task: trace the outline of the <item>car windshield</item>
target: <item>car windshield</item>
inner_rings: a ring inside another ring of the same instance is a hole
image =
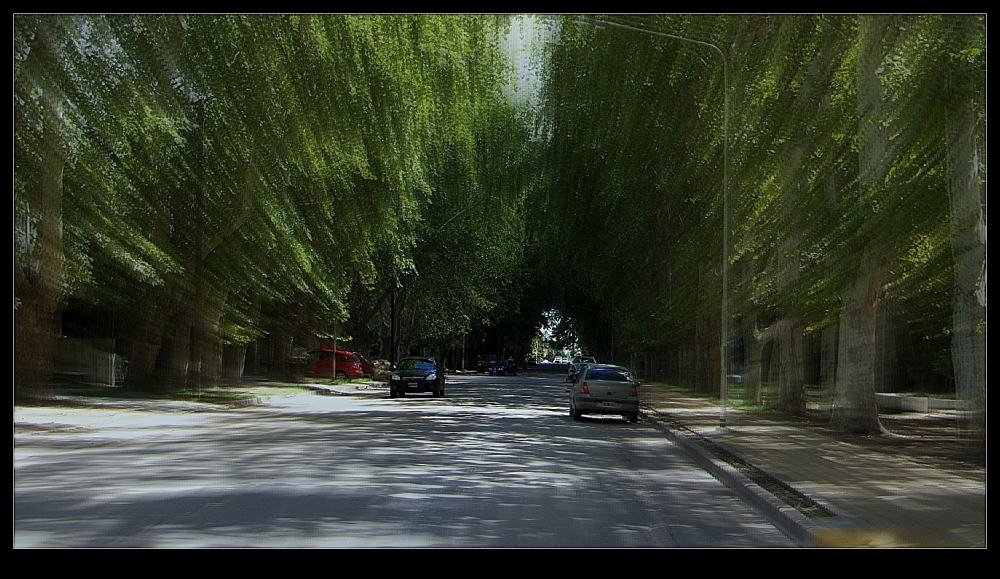
[[[435,370],[435,364],[427,360],[411,359],[405,359],[400,361],[399,365],[397,369],[405,371],[408,370]]]
[[[622,369],[598,368],[589,370],[587,378],[591,380],[620,381],[631,381],[627,371]]]

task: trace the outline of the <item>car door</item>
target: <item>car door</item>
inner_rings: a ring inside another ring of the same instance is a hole
[[[334,377],[332,352],[320,350],[315,350],[309,353],[310,361],[309,366],[308,375],[316,377]]]

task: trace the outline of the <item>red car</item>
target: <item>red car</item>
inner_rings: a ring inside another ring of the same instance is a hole
[[[376,369],[373,363],[368,360],[362,355],[358,353],[353,354],[359,359],[361,366],[363,375],[366,377],[374,377]]]
[[[309,361],[305,372],[305,376],[317,377],[356,378],[364,375],[360,358],[352,352],[327,348],[319,348],[309,352]],[[336,373],[334,373],[334,356],[336,360]]]
[[[478,355],[476,363],[476,373],[482,373],[487,372],[490,368],[492,366],[497,363],[498,359],[497,355]]]

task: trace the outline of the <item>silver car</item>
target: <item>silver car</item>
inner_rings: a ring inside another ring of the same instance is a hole
[[[639,402],[638,391],[639,383],[632,379],[627,369],[619,366],[595,364],[585,366],[570,390],[570,416],[575,420],[579,420],[583,414],[617,414],[622,416],[628,421],[634,423],[638,421]]]

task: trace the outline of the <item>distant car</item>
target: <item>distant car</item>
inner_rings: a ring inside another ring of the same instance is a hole
[[[566,358],[561,356],[556,356],[553,360],[552,364],[566,364],[567,362]]]
[[[513,359],[509,359],[501,362],[499,361],[492,365],[488,370],[489,375],[493,376],[496,375],[517,375],[517,366]]]
[[[312,377],[347,378],[363,377],[364,373],[360,359],[352,352],[327,348],[317,348],[308,353],[309,357],[304,375]]]
[[[572,387],[570,393],[570,416],[576,421],[586,414],[615,414],[623,416],[628,422],[637,423],[639,411],[638,382],[632,379],[627,369],[619,366],[595,364],[589,364],[584,369]]]
[[[391,398],[401,397],[409,393],[432,393],[434,397],[443,397],[445,393],[445,376],[442,368],[438,366],[435,359],[430,357],[408,357],[400,360],[390,377],[389,386]]]
[[[494,365],[498,361],[498,357],[495,355],[478,355],[476,363],[476,373],[483,373],[488,372],[490,367]]]
[[[596,359],[591,356],[575,356],[571,362],[567,374],[567,382],[574,382],[577,376],[580,372],[583,366],[587,364],[596,364]]]

